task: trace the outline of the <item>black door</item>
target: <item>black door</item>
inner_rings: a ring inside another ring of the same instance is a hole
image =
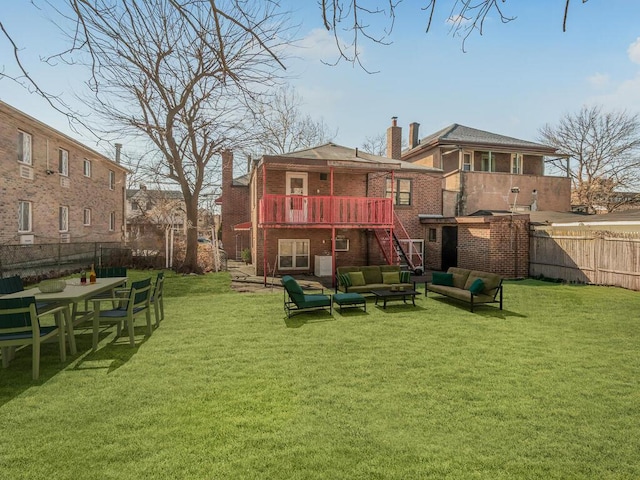
[[[442,271],[446,271],[450,267],[457,267],[457,262],[458,226],[444,226],[442,230],[442,263],[441,267]]]

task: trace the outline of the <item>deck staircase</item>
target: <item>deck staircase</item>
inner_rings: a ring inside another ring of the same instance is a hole
[[[374,229],[375,236],[386,260],[389,265],[400,265],[404,268],[414,271],[423,266],[423,260],[422,256],[419,252],[415,252],[408,254],[403,246],[403,240],[410,241],[410,238],[403,224],[394,211],[394,229]],[[404,242],[405,246],[410,243]]]

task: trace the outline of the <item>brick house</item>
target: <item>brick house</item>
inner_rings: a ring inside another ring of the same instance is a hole
[[[490,271],[509,277],[527,277],[528,271],[529,234],[527,213],[535,210],[570,211],[571,187],[569,178],[545,175],[545,156],[559,157],[555,148],[533,142],[518,139],[455,124],[420,139],[417,122],[409,125],[409,148],[401,150],[402,131],[394,118],[387,132],[388,156],[424,166],[441,168],[443,172],[442,195],[443,209],[440,216],[422,215],[420,220],[425,229],[425,255],[427,269],[442,270],[455,266]]]
[[[223,156],[222,234],[225,248],[232,239],[234,226],[250,225],[249,237],[254,269],[257,275],[296,273],[312,273],[319,276],[332,275],[336,266],[390,263],[408,263],[409,268],[423,269],[423,228],[418,214],[439,215],[442,210],[441,173],[439,169],[373,155],[330,143],[317,147],[282,155],[266,155],[254,162],[247,179],[232,181],[232,155]]]
[[[117,242],[122,240],[124,228],[124,201],[127,169],[118,163],[119,149],[116,150],[116,162],[5,103],[0,101],[0,187],[2,194],[0,205],[0,220],[3,226],[0,239],[3,244],[33,244],[95,242]]]
[[[150,189],[141,184],[139,189],[126,189],[126,209],[127,237],[131,239],[138,238],[147,234],[156,234],[163,231],[171,225],[175,233],[186,234],[186,209],[182,191]]]
[[[251,175],[247,174],[233,178],[233,166],[234,160],[233,153],[228,150],[222,153],[222,194],[216,200],[216,204],[221,207],[221,239],[223,247],[229,258],[240,260],[242,250],[251,248],[251,218],[249,180]]]

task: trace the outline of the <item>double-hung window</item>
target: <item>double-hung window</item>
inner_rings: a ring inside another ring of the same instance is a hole
[[[278,267],[281,269],[309,269],[309,239],[279,239],[278,244]]]
[[[519,154],[515,153],[517,154],[512,154],[511,165],[511,173],[514,174],[521,174],[522,172],[522,166],[523,158],[522,154]]]
[[[463,171],[472,171],[472,166],[473,154],[470,152],[463,152],[462,154],[463,162],[462,167]]]
[[[482,154],[481,159],[481,170],[485,172],[495,172],[496,165],[496,161],[495,154],[491,152],[487,152]]]
[[[395,179],[395,183],[389,178],[386,179],[385,194],[385,198],[393,198],[393,203],[396,205],[403,205],[407,206],[412,204],[412,181],[409,179]]]
[[[115,212],[111,212],[109,218],[109,231],[115,231],[116,216]]]
[[[69,230],[69,207],[67,206],[60,206],[59,209],[59,231],[62,232],[68,232]]]
[[[19,201],[18,208],[18,231],[22,233],[23,232],[32,232],[32,203],[28,201]]]
[[[114,190],[115,188],[115,172],[111,170],[109,170],[109,188],[110,190]]]
[[[28,165],[32,165],[32,139],[31,135],[27,133],[22,131],[18,131],[18,135],[17,156],[19,162]]]
[[[68,163],[69,159],[69,152],[66,150],[61,148],[58,150],[59,154],[58,171],[60,175],[65,176],[65,177],[69,175],[69,167]]]
[[[91,177],[91,161],[87,159],[84,159],[83,164],[83,172],[85,177]]]
[[[83,225],[86,226],[90,226],[91,224],[91,209],[89,208],[84,208],[83,213]]]

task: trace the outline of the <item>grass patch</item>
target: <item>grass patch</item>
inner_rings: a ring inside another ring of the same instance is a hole
[[[368,311],[350,310],[301,314],[285,320],[281,289],[265,289],[265,293],[239,294],[231,291],[228,273],[181,277],[168,272],[165,287],[166,320],[151,338],[130,349],[126,338],[113,344],[113,330],[104,331],[99,350],[92,353],[90,330],[78,334],[79,354],[60,364],[55,343],[44,347],[40,381],[31,382],[30,350],[20,351],[8,370],[0,370],[0,471],[9,479],[245,478],[327,479],[447,478],[493,479],[640,478],[640,424],[639,293],[610,287],[572,286],[529,280],[505,284],[505,311],[483,306],[472,314],[465,305],[437,296],[416,298],[416,308],[391,301],[385,311],[369,302]],[[150,273],[130,272],[134,280]]]

